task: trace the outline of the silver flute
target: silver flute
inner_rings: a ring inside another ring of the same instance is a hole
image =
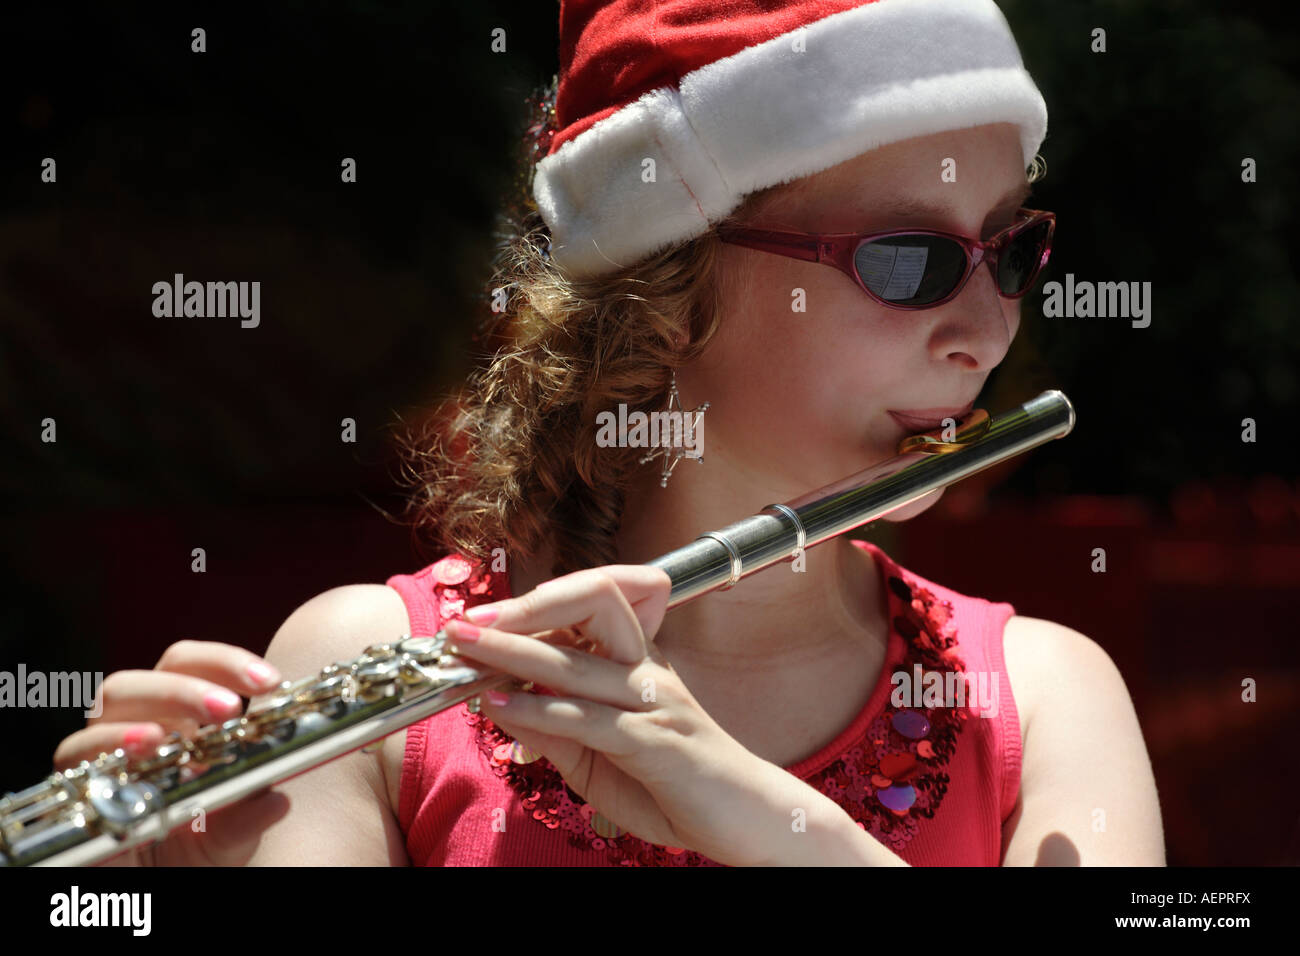
[[[403,635],[394,642],[369,646],[354,660],[329,665],[313,676],[283,684],[242,716],[200,729],[192,738],[173,733],[152,754],[130,759],[122,748],[53,775],[37,785],[0,798],[0,865],[92,865],[166,838],[172,831],[216,810],[360,748],[372,753],[384,738],[427,717],[516,679],[504,672],[467,666],[462,659],[446,654],[447,634],[441,629],[435,635]],[[945,428],[903,438],[896,457],[791,501],[774,505],[647,563],[666,572],[671,580],[669,609],[783,561],[799,559],[805,549],[880,518],[950,484],[1072,431],[1075,410],[1063,392],[1050,390],[992,419],[980,408]]]

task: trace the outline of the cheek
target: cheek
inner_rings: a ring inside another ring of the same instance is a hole
[[[856,446],[867,439],[865,428],[910,365],[905,359],[909,347],[915,348],[895,313],[869,302],[851,283],[837,283],[835,273],[812,278],[805,269],[792,273],[779,266],[754,277],[723,306],[722,325],[701,362],[701,393],[690,400],[715,402],[708,415],[730,443],[769,450],[774,443],[792,452],[824,458],[828,448],[841,448],[856,461],[862,450]],[[799,288],[806,311],[793,310]]]
[[[719,425],[751,433],[780,428],[783,421],[805,415],[816,390],[809,385],[819,379],[824,358],[807,333],[807,314],[790,311],[787,289],[766,284],[752,290],[738,306],[724,314],[719,332],[700,364],[713,395],[701,394],[700,399],[715,402],[708,415]]]
[[[1008,331],[1008,341],[1014,341],[1020,326],[1021,305],[1025,302],[1023,298],[1019,300],[1002,300],[1003,313]]]

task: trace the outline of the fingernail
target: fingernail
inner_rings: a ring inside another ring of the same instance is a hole
[[[132,755],[137,755],[148,752],[156,743],[159,736],[157,730],[152,726],[145,724],[131,727],[123,734],[123,748]]]
[[[448,623],[452,631],[453,636],[465,642],[474,642],[479,639],[480,629],[474,625],[464,621],[453,621]]]
[[[489,624],[499,616],[499,607],[495,604],[475,606],[464,612],[463,616],[473,622],[479,624]]]
[[[241,701],[238,695],[229,690],[223,689],[208,693],[204,698],[204,704],[211,717],[215,719],[220,719],[230,716],[232,711],[236,711],[241,708]]]
[[[490,703],[499,706],[504,706],[510,701],[510,695],[497,690],[489,690],[486,695]]]
[[[256,685],[261,686],[268,685],[278,681],[278,676],[274,670],[266,663],[260,661],[256,661],[249,664],[246,670],[247,675]]]

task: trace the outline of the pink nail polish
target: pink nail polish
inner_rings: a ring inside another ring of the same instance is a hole
[[[209,692],[204,698],[204,704],[210,716],[215,720],[225,719],[234,716],[241,708],[241,702],[239,696],[228,690],[224,690]]]
[[[150,745],[148,741],[156,735],[154,729],[148,725],[136,725],[125,731],[123,735],[123,747],[128,753],[137,754],[148,751]]]
[[[489,690],[486,695],[490,703],[499,706],[507,705],[510,699],[510,695],[497,690]]]
[[[499,616],[499,608],[493,604],[474,607],[469,609],[464,612],[463,616],[467,619],[475,623],[484,625],[489,624]]]
[[[246,670],[247,675],[256,685],[261,686],[275,682],[275,673],[270,666],[260,661],[256,661],[249,664]]]
[[[464,621],[451,621],[448,625],[452,631],[455,638],[463,642],[474,642],[479,639],[480,629],[474,625]]]

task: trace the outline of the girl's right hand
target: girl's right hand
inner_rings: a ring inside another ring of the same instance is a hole
[[[191,736],[203,725],[224,722],[245,712],[241,696],[252,697],[273,690],[282,679],[274,667],[260,657],[240,647],[222,643],[181,640],[166,649],[154,669],[113,671],[100,685],[101,715],[87,720],[87,727],[70,735],[59,744],[54,755],[54,769],[62,770],[121,747],[130,755],[148,755],[172,730]],[[212,813],[207,819],[179,827],[151,853],[137,850],[119,857],[109,865],[242,866],[251,858],[264,831],[288,812],[290,800],[283,794],[269,788]]]

